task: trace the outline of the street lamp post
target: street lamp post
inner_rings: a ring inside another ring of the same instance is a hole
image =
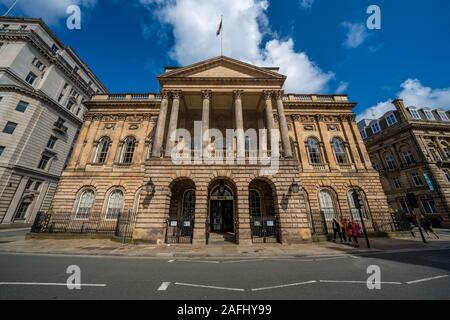
[[[360,219],[365,237],[367,248],[371,248],[367,233],[367,232],[361,210],[361,202],[359,197],[358,192],[355,188],[352,193],[353,201],[355,205],[356,209],[358,209],[358,211]]]

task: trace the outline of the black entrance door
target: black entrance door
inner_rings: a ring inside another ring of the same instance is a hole
[[[210,222],[211,232],[234,232],[233,207],[233,201],[229,200],[212,200],[211,203]]]

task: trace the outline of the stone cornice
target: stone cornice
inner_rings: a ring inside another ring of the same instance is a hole
[[[69,79],[76,84],[79,89],[83,91],[84,94],[90,97],[94,95],[95,93],[83,79],[78,74],[74,73],[70,65],[59,55],[54,53],[48,45],[32,30],[20,30],[0,29],[0,39],[7,41],[24,41],[29,43],[33,46],[51,62],[55,64],[65,75]],[[90,70],[84,70],[87,74],[92,76],[96,83],[101,89],[106,91],[105,87],[99,80],[95,78]],[[87,69],[81,64],[82,69]],[[66,51],[67,47],[65,47]]]
[[[41,101],[54,108],[58,113],[63,114],[67,118],[71,119],[72,121],[78,125],[82,125],[82,120],[60,105],[41,91],[18,86],[14,85],[0,85],[0,91],[5,91],[16,92],[30,97]]]

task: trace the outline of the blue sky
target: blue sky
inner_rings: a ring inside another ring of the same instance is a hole
[[[410,105],[450,108],[450,2],[446,0],[389,1],[341,0],[287,0],[279,1],[257,0],[20,0],[9,14],[17,16],[42,16],[62,42],[74,48],[111,92],[159,92],[156,76],[162,72],[165,65],[183,65],[218,55],[220,51],[219,40],[214,36],[221,14],[224,14],[224,54],[260,65],[278,65],[289,78],[285,91],[303,93],[331,93],[340,92],[349,94],[351,100],[359,102],[355,112],[367,117],[378,116],[391,108],[390,100],[400,96]],[[67,30],[65,8],[72,3],[79,4],[82,12],[81,30]],[[364,26],[368,17],[367,6],[375,4],[381,8],[381,30],[369,30]],[[14,0],[0,0],[0,11],[5,12]]]

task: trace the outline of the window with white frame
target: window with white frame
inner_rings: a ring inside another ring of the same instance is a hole
[[[437,112],[439,116],[442,121],[449,121],[450,119],[449,120],[448,116],[445,111],[441,110],[438,110]]]
[[[367,139],[367,134],[365,128],[361,130],[360,131],[361,135],[363,139]]]
[[[18,208],[15,215],[15,219],[21,220],[19,219],[25,219],[28,209],[29,208],[31,203],[31,199],[30,198],[26,198],[22,200],[22,201],[18,207]]]
[[[354,190],[349,190],[347,194],[347,198],[348,200],[352,218],[353,218],[354,222],[355,220],[360,221],[359,209],[357,208],[353,198],[353,194]],[[358,196],[358,197],[363,203],[361,203],[361,214],[363,218],[364,219],[368,219],[367,213],[364,205],[364,197],[363,193],[359,190],[357,190]]]
[[[371,128],[373,133],[375,134],[381,131],[381,130],[380,126],[378,122],[373,122],[375,123],[371,124]]]
[[[90,189],[84,191],[81,195],[78,205],[76,213],[76,218],[79,219],[85,219],[89,218],[93,204],[94,198],[94,191]]]
[[[345,146],[342,140],[338,138],[333,138],[332,143],[333,149],[335,154],[336,160],[338,164],[343,164],[347,163],[347,159],[346,150]]]
[[[37,78],[37,77],[33,72],[29,72],[29,73],[26,78],[25,81],[31,85],[33,85],[35,81]]]
[[[309,155],[310,161],[312,164],[318,164],[322,163],[321,156],[320,146],[318,141],[314,138],[309,138],[307,142],[308,151]]]
[[[132,163],[135,147],[136,143],[136,139],[133,137],[129,137],[127,138],[126,138],[124,143],[122,147],[121,161],[120,162],[124,164],[128,164]]]
[[[333,218],[336,218],[336,212],[334,204],[333,196],[329,190],[321,190],[319,194],[320,206],[321,210],[323,213],[326,221],[332,221]]]
[[[425,109],[423,111],[427,120],[435,120],[435,118],[431,110]]]
[[[413,173],[412,176],[412,178],[414,186],[419,187],[419,186],[423,186],[423,182],[420,175],[417,173]]]
[[[450,149],[447,147],[443,149],[444,152],[447,158],[450,159]]]
[[[413,119],[420,120],[421,118],[419,113],[416,108],[410,108],[408,109]]]
[[[108,206],[107,205],[106,219],[112,219],[110,220],[116,219],[119,217],[123,206],[123,192],[117,189],[112,191],[109,197]]]
[[[252,189],[249,193],[249,202],[250,214],[252,218],[261,218],[262,214],[261,205],[261,199],[260,195],[258,191]]]
[[[436,208],[435,203],[433,199],[422,199],[421,202],[423,208],[425,212],[425,213],[430,214],[434,214],[438,213]]]
[[[397,121],[396,117],[394,113],[391,113],[385,117],[386,121],[389,127],[390,126],[391,126],[398,122]]]
[[[96,154],[94,160],[95,163],[105,163],[107,159],[108,153],[111,143],[110,139],[107,137],[103,137],[99,142],[96,149]]]

